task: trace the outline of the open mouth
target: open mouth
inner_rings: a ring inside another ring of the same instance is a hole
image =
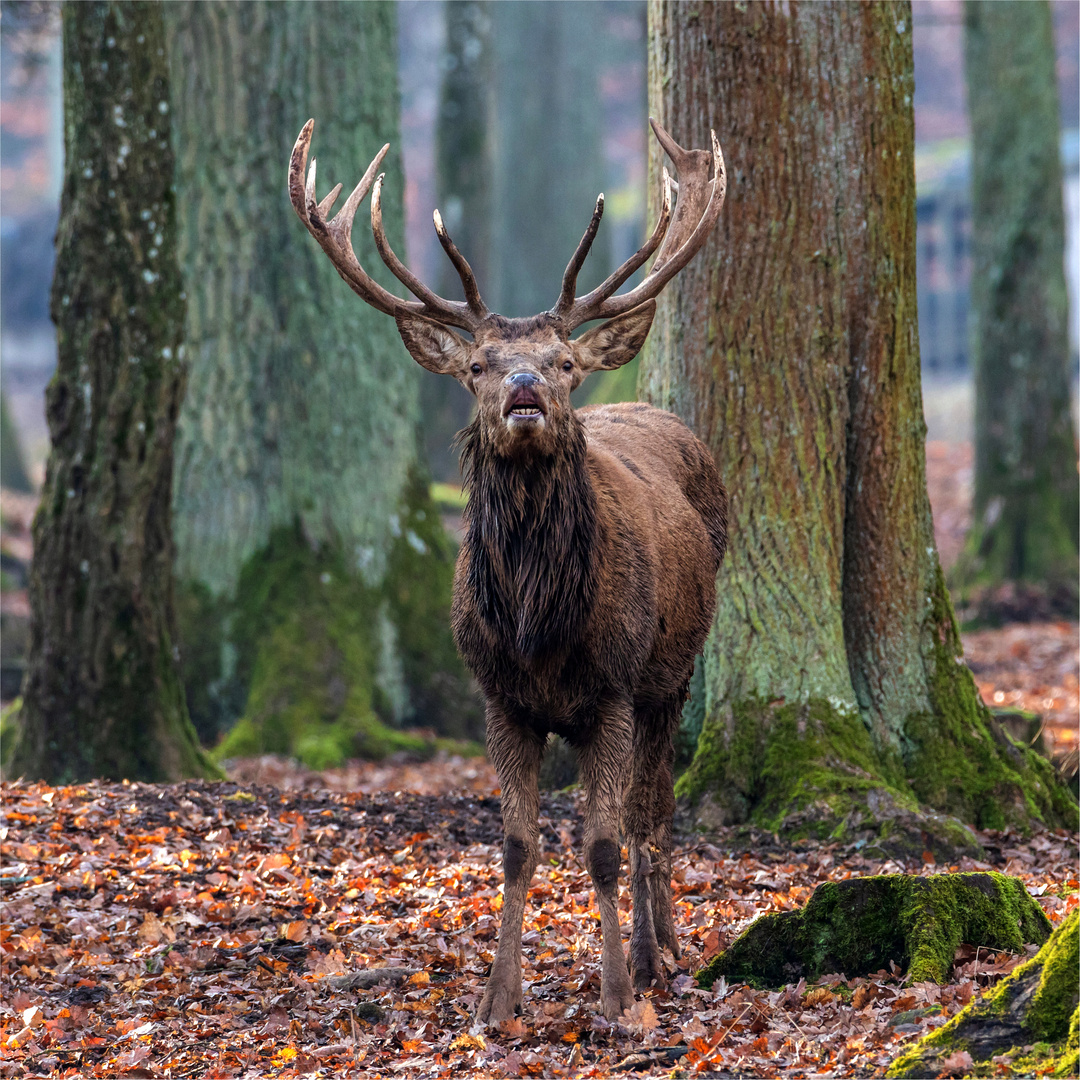
[[[545,411],[539,397],[532,388],[518,388],[510,396],[504,407],[504,417],[515,420],[536,421],[544,417]]]

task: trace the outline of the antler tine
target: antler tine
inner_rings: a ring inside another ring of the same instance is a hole
[[[382,147],[337,215],[328,222],[326,217],[342,189],[340,183],[320,202],[316,201],[316,164],[314,158],[308,171],[307,162],[315,120],[309,120],[300,133],[290,157],[288,184],[290,199],[297,214],[330,259],[340,275],[363,300],[383,313],[394,316],[401,310],[423,315],[440,323],[474,331],[487,312],[481,313],[470,305],[445,300],[428,290],[397,260],[382,237],[381,255],[396,275],[418,297],[418,301],[407,301],[394,296],[365,272],[356,257],[351,239],[355,211],[375,183],[372,199],[373,230],[378,217],[377,246],[382,232],[381,209],[378,204],[382,178],[375,176],[389,148],[389,143]],[[383,246],[407,277],[403,277],[383,252]]]
[[[476,329],[483,317],[472,305],[444,300],[432,291],[401,262],[391,248],[385,234],[381,211],[381,190],[384,177],[381,173],[375,182],[371,198],[371,226],[377,249],[383,261],[395,276],[422,302],[424,309],[423,314],[438,321],[449,321],[470,330]]]
[[[590,250],[598,230],[604,212],[604,194],[599,193],[591,220],[564,272],[560,296],[553,310],[556,315],[562,317],[573,308],[576,292],[576,284],[578,275]]]
[[[357,194],[356,190],[332,222],[327,222],[325,216],[340,190],[340,185],[321,203],[316,202],[315,192],[316,164],[314,158],[308,171],[307,162],[315,120],[308,120],[298,137],[290,158],[288,184],[290,197],[294,210],[328,256],[342,278],[363,300],[384,313],[393,315],[402,302],[367,275],[359,264],[351,245],[351,216],[348,212]],[[386,151],[384,146],[369,171],[381,160]],[[362,179],[358,189],[365,187],[356,202],[367,190]],[[365,174],[368,188],[371,181]]]
[[[650,273],[638,287],[623,295],[609,299],[601,305],[596,318],[610,318],[622,314],[658,295],[669,281],[686,266],[706,241],[720,214],[726,195],[726,172],[720,145],[713,131],[711,137],[713,148],[714,177],[708,202],[697,224],[689,236],[668,259],[665,251],[661,251]]]
[[[577,302],[583,312],[589,312],[609,297],[647,261],[663,240],[671,220],[672,212],[672,191],[674,184],[665,166],[662,173],[663,195],[661,210],[652,234],[643,246],[629,259],[593,290]],[[590,315],[578,322],[589,321]]]
[[[461,280],[468,305],[481,319],[490,314],[482,299],[471,267],[454,243],[447,232],[440,212],[437,208],[433,214],[434,225],[441,245],[457,271]]]
[[[564,318],[564,324],[571,330],[587,321],[620,315],[656,296],[677,273],[684,268],[703,245],[719,217],[726,194],[726,175],[722,153],[715,132],[711,132],[712,152],[681,148],[656,121],[649,119],[658,140],[673,161],[679,174],[679,200],[672,216],[670,203],[671,190],[677,186],[664,170],[664,200],[657,226],[648,243],[600,286],[574,303]],[[651,270],[643,282],[629,292],[619,296],[611,295],[649,256],[662,241],[662,246]],[[713,176],[709,181],[710,159]]]

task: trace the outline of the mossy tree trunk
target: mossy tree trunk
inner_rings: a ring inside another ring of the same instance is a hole
[[[185,384],[181,353],[184,307],[176,257],[172,151],[169,136],[169,88],[160,4],[88,2],[63,5],[65,172],[51,305],[58,336],[58,366],[47,392],[46,408],[52,444],[41,502],[33,527],[35,553],[30,580],[32,627],[20,730],[9,772],[58,783],[95,777],[160,781],[211,774],[188,718],[175,655],[170,510],[175,426]]]
[[[1076,618],[1079,506],[1076,440],[1070,413],[1067,293],[1064,272],[1064,225],[1055,54],[1050,6],[1045,0],[1034,2],[968,0],[965,5],[965,62],[972,127],[973,292],[976,399],[974,523],[955,577],[976,614],[992,617],[1045,616],[1056,612]]]
[[[399,142],[395,10],[390,3],[307,4],[188,2],[168,5],[178,167],[181,263],[188,292],[189,390],[180,421],[175,512],[177,563],[185,607],[189,693],[201,695],[198,718],[206,739],[243,714],[223,752],[294,752],[315,766],[393,742],[385,727],[412,720],[457,735],[476,733],[476,712],[448,631],[452,553],[429,498],[418,457],[418,370],[401,345],[392,320],[367,307],[345,285],[297,219],[284,192],[284,175],[292,143],[309,116],[317,119],[316,143],[323,186],[354,184],[382,144],[391,141],[383,198],[384,221],[395,250],[402,251],[402,171]],[[353,236],[359,259],[386,287],[397,287],[376,254],[370,232],[360,224]],[[398,581],[393,573],[412,553],[414,577]],[[417,652],[430,661],[410,664]]]
[[[1070,811],[1067,794],[1053,785],[1049,767],[996,731],[960,655],[959,637],[935,547],[926,484],[916,315],[911,16],[908,4],[681,5],[654,0],[650,5],[649,70],[651,110],[680,141],[698,144],[715,127],[729,166],[729,206],[708,246],[663,295],[641,373],[642,397],[683,416],[713,450],[731,496],[731,545],[718,581],[718,614],[696,682],[702,733],[680,788],[706,824],[753,820],[791,836],[861,834],[901,848],[924,845],[923,832],[945,851],[971,844],[970,833],[929,807],[983,826],[1039,818],[1057,823]],[[653,189],[661,162],[653,149]]]
[[[491,269],[493,194],[492,101],[492,14],[490,0],[454,0],[443,5],[446,35],[436,132],[437,199],[448,230],[464,250],[482,291],[492,288]],[[425,450],[433,472],[440,480],[460,481],[458,456],[452,446],[455,435],[469,423],[473,397],[455,380],[421,370],[421,404]],[[437,290],[440,295],[464,300],[460,279],[449,260],[442,260]]]

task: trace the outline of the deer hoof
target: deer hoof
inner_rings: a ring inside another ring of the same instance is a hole
[[[632,957],[632,980],[634,988],[639,991],[651,988],[665,989],[667,985],[660,956],[658,950],[644,957]]]
[[[626,985],[614,990],[607,986],[602,986],[601,995],[601,1010],[605,1018],[609,1020],[615,1020],[634,1005],[634,995],[627,979]]]
[[[476,1016],[477,1020],[493,1027],[507,1020],[512,1020],[520,1010],[522,998],[520,988],[514,989],[493,980],[488,983]]]

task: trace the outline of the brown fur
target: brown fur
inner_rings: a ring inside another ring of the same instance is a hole
[[[569,393],[589,371],[618,366],[636,355],[652,321],[651,303],[571,341],[549,314],[526,320],[489,319],[472,342],[411,314],[397,319],[404,340],[421,364],[456,376],[478,396],[477,420],[462,434],[467,532],[457,564],[452,618],[455,640],[486,696],[488,749],[503,786],[505,897],[498,951],[478,1017],[493,1024],[509,1018],[521,1004],[520,938],[527,890],[539,853],[537,776],[548,732],[561,734],[578,752],[585,798],[585,860],[596,889],[603,934],[602,1011],[611,1018],[632,1004],[631,978],[622,951],[616,908],[621,828],[628,843],[634,911],[629,962],[637,988],[664,983],[659,949],[678,950],[670,906],[673,741],[694,663],[709,630],[715,603],[715,578],[726,544],[726,496],[708,450],[675,416],[640,403],[572,409]],[[526,406],[539,414],[519,420],[506,412],[528,385]]]
[[[528,887],[538,856],[538,773],[547,733],[558,732],[577,748],[585,797],[585,859],[597,893],[603,940],[601,1005],[610,1019],[632,1005],[631,983],[621,945],[617,906],[620,821],[629,847],[633,909],[630,962],[637,988],[663,983],[659,948],[678,953],[670,895],[673,743],[694,662],[707,634],[715,605],[715,578],[726,544],[726,495],[707,449],[673,416],[641,404],[573,410],[569,395],[590,372],[617,368],[637,355],[650,329],[659,291],[701,249],[723,206],[727,174],[714,132],[711,152],[684,149],[653,119],[649,123],[678,172],[678,203],[672,212],[673,185],[665,169],[658,223],[642,248],[595,289],[579,299],[575,286],[603,214],[603,195],[563,277],[560,295],[551,311],[526,319],[507,319],[486,309],[472,271],[435,212],[438,239],[461,277],[466,302],[445,300],[432,292],[393,254],[382,227],[379,166],[389,147],[382,148],[337,216],[326,219],[341,187],[317,202],[314,165],[306,172],[314,121],[309,120],[296,141],[289,164],[289,193],[294,209],[351,288],[368,304],[394,317],[407,350],[426,369],[453,376],[478,397],[477,421],[463,434],[468,530],[457,566],[452,617],[456,641],[487,697],[487,746],[503,787],[505,898],[497,953],[478,1016],[493,1025],[511,1017],[521,1002],[521,930]],[[400,301],[367,274],[357,260],[350,239],[355,210],[370,189],[372,231],[382,260],[417,299]],[[655,253],[652,267],[641,284],[618,296],[615,291]],[[571,341],[573,329],[600,318],[609,320]],[[473,337],[465,340],[450,327],[465,328]]]

